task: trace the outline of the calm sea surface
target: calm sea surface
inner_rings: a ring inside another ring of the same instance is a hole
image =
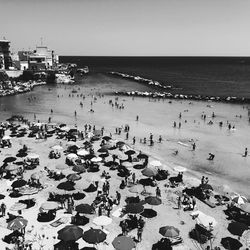
[[[214,57],[82,57],[76,56],[72,57],[66,56],[68,57],[60,57],[60,62],[67,62],[76,63],[80,66],[88,65],[91,72],[102,72],[117,71],[134,75],[139,75],[150,79],[157,80],[166,85],[172,85],[175,87],[180,89],[172,91],[173,93],[194,94],[225,97],[228,96],[245,97],[250,98],[250,58],[230,57],[222,57],[218,58]]]

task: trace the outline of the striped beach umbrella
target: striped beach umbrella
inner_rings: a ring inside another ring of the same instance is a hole
[[[240,205],[247,203],[248,201],[246,197],[239,195],[234,196],[232,197],[232,201]]]
[[[15,211],[19,211],[27,208],[27,204],[16,202],[18,203],[16,203],[10,207],[10,210]]]
[[[161,227],[159,230],[159,232],[162,236],[167,237],[173,238],[179,236],[180,231],[178,230],[180,229],[178,229],[173,226],[163,226],[165,227]]]
[[[8,224],[7,228],[14,231],[17,230],[19,230],[27,226],[28,222],[27,220],[21,217],[18,217],[16,218],[10,222]]]

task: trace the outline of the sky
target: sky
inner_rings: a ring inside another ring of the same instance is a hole
[[[250,56],[250,0],[0,0],[0,40],[4,37],[11,41],[11,49],[15,51],[26,49],[35,49],[35,45],[40,45],[42,36],[43,45],[46,45],[60,55],[105,56]]]

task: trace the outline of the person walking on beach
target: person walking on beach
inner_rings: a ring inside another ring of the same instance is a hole
[[[116,197],[118,206],[120,203],[121,198],[121,194],[117,191],[116,192]]]
[[[162,136],[160,134],[159,139],[159,143],[163,142],[162,141]]]
[[[196,144],[194,143],[193,142],[192,147],[192,148],[194,152],[196,148]]]
[[[129,133],[127,131],[126,135],[126,139],[127,141],[129,137]]]
[[[245,148],[244,157],[247,157],[248,153],[248,148]]]
[[[2,217],[4,217],[6,213],[6,207],[5,203],[2,203],[1,206]]]
[[[156,195],[157,197],[161,197],[161,191],[159,187],[157,185],[156,191]]]
[[[138,121],[139,120],[139,116],[137,115],[136,117],[136,121]]]
[[[134,136],[133,139],[133,145],[134,145],[136,140]]]
[[[137,233],[137,239],[140,243],[142,239],[142,236],[143,228],[139,227],[138,226]]]

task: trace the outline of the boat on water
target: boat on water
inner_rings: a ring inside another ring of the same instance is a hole
[[[88,66],[84,66],[83,68],[79,68],[77,69],[77,73],[81,74],[82,75],[89,73],[89,69]]]
[[[75,82],[74,77],[71,76],[66,74],[61,73],[59,74],[54,75],[56,76],[56,83],[71,84],[73,84]]]

